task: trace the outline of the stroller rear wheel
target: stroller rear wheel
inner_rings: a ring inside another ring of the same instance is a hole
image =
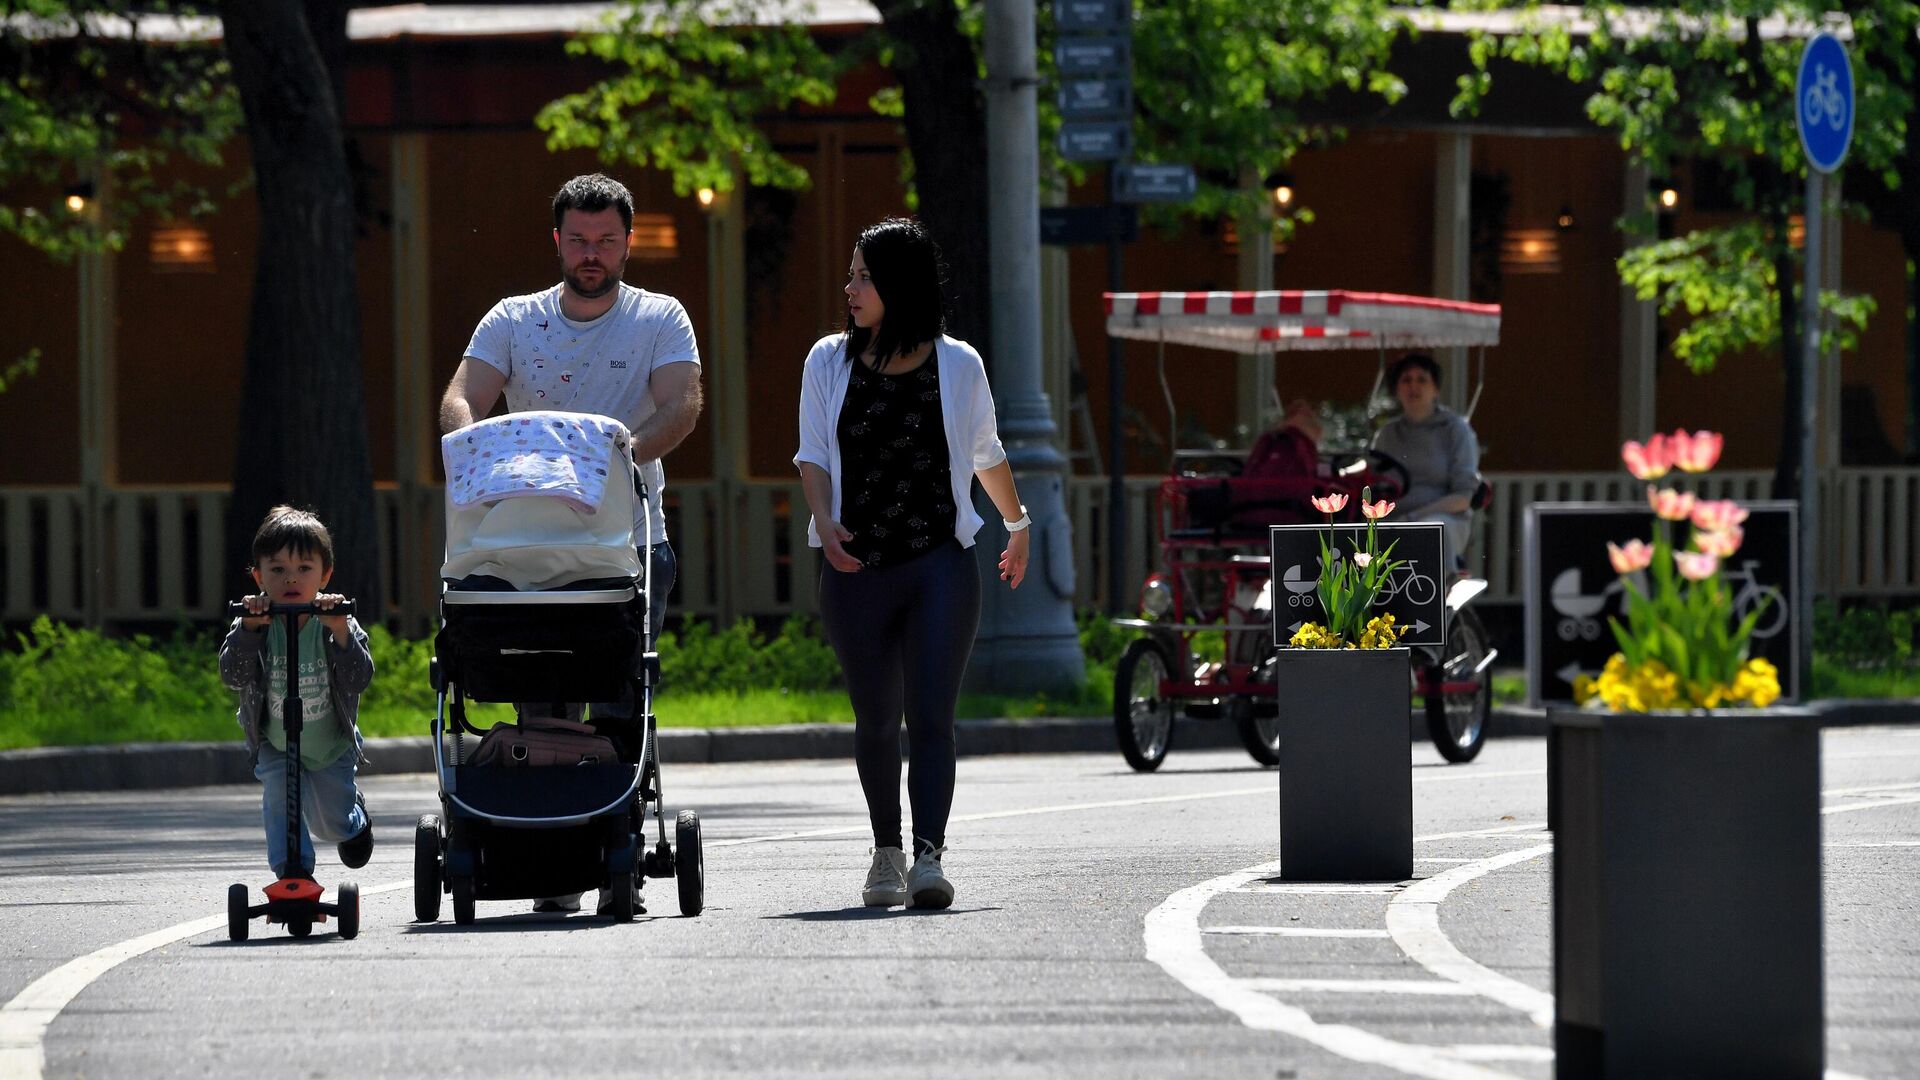
[[[681,810],[677,817],[675,834],[675,873],[680,909],[683,916],[697,916],[704,910],[704,864],[700,823],[695,810]]]
[[[451,881],[454,921],[459,925],[469,925],[475,920],[475,906],[474,883],[470,877],[456,876]]]
[[[611,915],[616,923],[631,923],[635,918],[638,906],[636,876],[632,869],[611,876],[608,887],[611,901]]]
[[[414,904],[416,921],[433,922],[437,920],[441,906],[442,888],[439,842],[439,819],[437,815],[428,814],[420,817],[416,825],[414,859]]]

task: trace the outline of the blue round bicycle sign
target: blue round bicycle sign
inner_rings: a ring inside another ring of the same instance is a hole
[[[1847,154],[1854,128],[1854,89],[1849,59],[1843,45],[1831,33],[1821,32],[1809,41],[1803,53],[1796,82],[1796,118],[1801,144],[1812,167],[1824,174],[1838,168]]]

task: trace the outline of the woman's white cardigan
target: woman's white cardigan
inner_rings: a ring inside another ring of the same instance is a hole
[[[963,547],[971,547],[984,521],[973,508],[971,489],[974,472],[996,466],[1007,458],[999,437],[991,392],[980,355],[968,344],[943,334],[935,342],[944,431],[949,454],[950,481],[957,510],[953,534]],[[840,520],[843,488],[838,423],[850,378],[851,362],[845,351],[845,333],[823,337],[812,347],[805,361],[799,411],[799,448],[793,463],[811,463],[825,470],[831,479],[833,520]],[[821,547],[816,521],[809,520],[808,541],[811,547]]]

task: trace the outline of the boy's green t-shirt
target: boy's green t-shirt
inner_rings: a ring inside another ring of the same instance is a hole
[[[302,705],[301,762],[308,769],[322,769],[332,764],[353,746],[351,735],[341,731],[335,719],[325,647],[326,630],[318,618],[310,618],[299,633],[299,692]],[[284,720],[286,686],[286,637],[283,619],[275,619],[270,623],[266,645],[268,677],[266,736],[271,746],[284,753],[287,747]]]

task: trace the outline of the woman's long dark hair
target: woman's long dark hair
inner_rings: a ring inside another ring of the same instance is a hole
[[[942,258],[937,244],[918,222],[904,218],[888,218],[864,230],[856,242],[885,310],[878,332],[854,325],[849,315],[846,346],[848,358],[863,356],[871,345],[879,369],[884,370],[891,361],[945,332]]]

